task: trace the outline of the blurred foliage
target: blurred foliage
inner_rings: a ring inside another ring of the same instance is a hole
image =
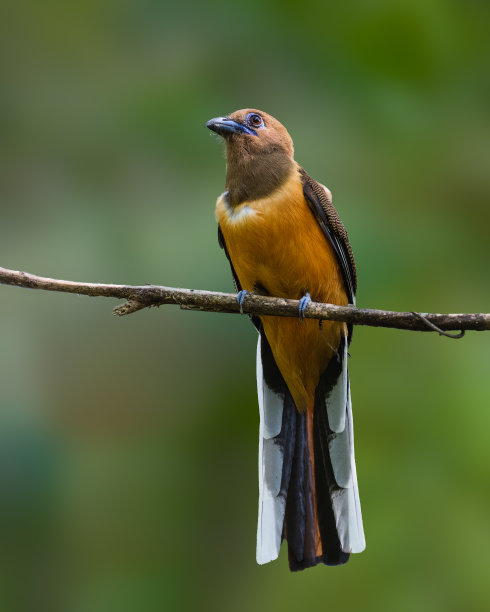
[[[0,121],[1,265],[53,277],[102,282],[152,283],[221,290],[233,289],[227,263],[217,244],[213,202],[224,186],[224,161],[221,148],[203,126],[208,118],[244,107],[263,108],[285,123],[295,141],[296,159],[315,177],[328,185],[349,232],[359,266],[359,306],[441,312],[488,311],[490,292],[488,265],[490,122],[490,4],[476,0],[306,2],[163,2],[159,1],[7,2],[0,7]],[[245,317],[182,312],[170,307],[141,312],[120,320],[111,316],[109,301],[1,287],[0,420],[0,609],[87,612],[179,610],[298,610],[306,607],[383,612],[489,610],[490,602],[488,543],[490,539],[490,400],[488,337],[474,332],[458,343],[430,334],[357,328],[351,350],[358,469],[368,548],[343,568],[318,568],[290,576],[284,550],[278,563],[255,566],[257,410],[254,377],[255,332]]]

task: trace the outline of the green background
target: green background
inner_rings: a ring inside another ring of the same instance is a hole
[[[217,244],[214,204],[224,185],[223,148],[204,126],[209,118],[250,106],[268,111],[287,126],[295,142],[297,161],[332,190],[336,206],[347,227],[358,263],[359,306],[431,312],[480,312],[489,310],[490,4],[481,1],[249,2],[49,1],[3,3],[0,12],[0,198],[0,265],[71,280],[233,290],[228,265]],[[146,310],[119,320],[110,314],[115,301],[0,287],[0,609],[5,610],[88,612],[180,610],[245,611],[297,610],[430,611],[488,610],[490,606],[490,416],[489,338],[474,331],[458,342],[432,335],[370,328],[356,328],[350,362],[356,433],[356,452],[368,549],[341,568],[321,567],[290,575],[284,549],[278,562],[261,567],[255,564],[258,411],[255,388],[255,331],[246,317],[180,311],[175,307]]]

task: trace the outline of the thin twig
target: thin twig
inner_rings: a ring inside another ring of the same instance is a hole
[[[83,283],[46,278],[19,271],[0,268],[0,284],[12,285],[27,288],[124,299],[126,303],[114,309],[114,314],[122,316],[147,307],[169,304],[178,304],[182,309],[230,313],[240,313],[240,307],[234,294],[150,285],[137,286],[125,285]],[[490,330],[490,313],[456,314],[432,314],[424,313],[422,318],[416,313],[366,309],[313,302],[309,302],[303,317],[324,320],[344,321],[356,325],[362,325],[418,331],[433,331],[428,322],[438,328],[434,331],[451,330],[473,330],[477,331]],[[247,314],[298,317],[299,313],[299,301],[295,300],[250,294],[245,297],[243,304],[243,312]]]
[[[418,317],[423,321],[433,330],[437,332],[441,335],[453,339],[459,339],[463,338],[465,334],[465,330],[463,329],[458,333],[451,333],[444,331],[430,321],[421,313],[416,312],[412,312],[412,314]]]

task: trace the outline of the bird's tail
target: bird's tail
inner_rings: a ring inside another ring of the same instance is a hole
[[[263,335],[259,340],[257,366],[257,374],[261,423],[259,447],[259,514],[257,540],[257,561],[262,564],[277,558],[282,538],[288,541],[290,570],[296,571],[322,563],[329,565],[339,565],[347,562],[351,552],[361,552],[365,546],[355,467],[351,403],[347,365],[347,343],[344,339],[337,355],[332,358],[316,389],[313,413],[299,413],[276,365],[266,339]]]

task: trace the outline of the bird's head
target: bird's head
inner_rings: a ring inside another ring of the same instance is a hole
[[[284,126],[272,116],[262,111],[254,109],[242,109],[223,117],[216,117],[207,122],[207,127],[224,138],[226,146],[227,160],[227,186],[232,204],[248,199],[261,197],[273,191],[289,174],[294,164],[294,150],[292,140]]]
[[[223,117],[217,117],[207,122],[207,127],[224,138],[227,145],[227,150],[242,150],[256,155],[269,153],[280,150],[289,157],[293,158],[293,143],[285,127],[273,117],[262,111],[254,109],[242,109]]]

